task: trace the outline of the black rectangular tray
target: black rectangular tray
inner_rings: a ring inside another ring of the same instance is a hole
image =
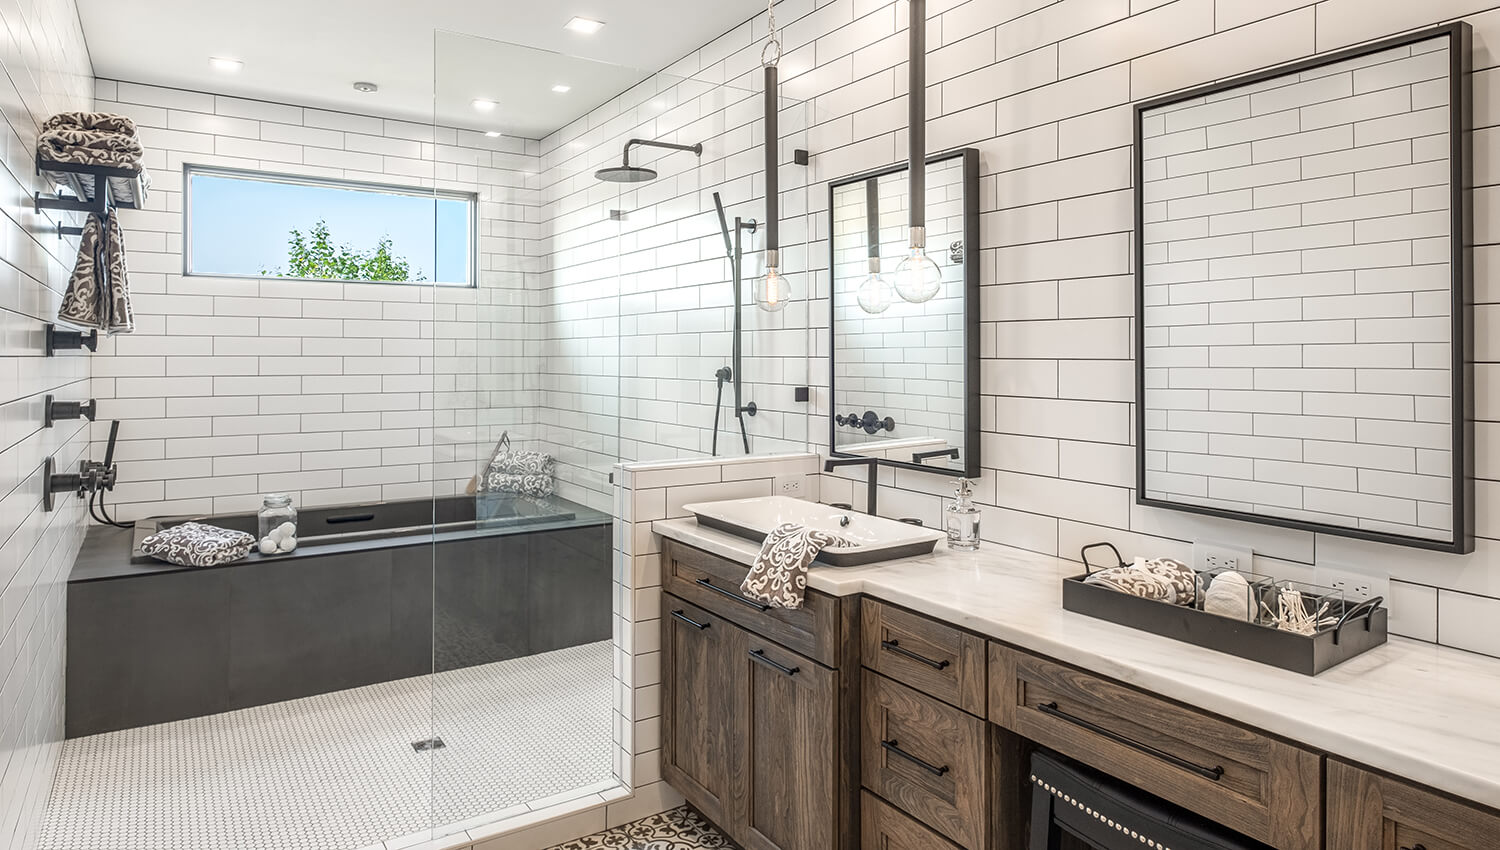
[[[1086,574],[1064,579],[1063,607],[1067,610],[1306,675],[1316,675],[1387,641],[1387,608],[1377,606],[1363,612],[1355,612],[1356,605],[1350,604],[1351,617],[1343,624],[1310,637],[1162,601],[1152,600],[1084,582]]]

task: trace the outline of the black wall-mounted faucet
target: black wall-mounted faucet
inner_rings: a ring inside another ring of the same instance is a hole
[[[866,514],[873,516],[877,515],[878,475],[880,459],[876,457],[827,459],[824,472],[830,472],[839,467],[862,465],[867,466],[867,503]]]

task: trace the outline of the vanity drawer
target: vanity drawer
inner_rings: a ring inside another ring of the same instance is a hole
[[[1396,779],[1330,758],[1327,771],[1328,827],[1327,850],[1477,850],[1494,848],[1500,839],[1500,812],[1480,808]]]
[[[1321,756],[1259,732],[1075,669],[991,642],[990,647],[990,719],[1009,730],[1281,850],[1319,850],[1322,839]]]
[[[977,715],[985,715],[986,684],[985,640],[959,629],[866,597],[862,611],[862,660],[864,665],[902,683]]]
[[[773,641],[831,667],[838,665],[839,606],[837,598],[811,590],[806,591],[801,609],[771,608],[742,596],[738,590],[749,570],[746,566],[670,540],[663,540],[664,590],[703,608],[758,635]]]
[[[987,722],[876,673],[863,676],[862,784],[936,832],[970,850],[985,850],[989,845],[988,813],[989,772],[986,768]]]
[[[957,850],[956,846],[933,831],[867,791],[863,791],[861,801],[861,850]]]

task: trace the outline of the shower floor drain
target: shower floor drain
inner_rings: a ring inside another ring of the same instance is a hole
[[[411,745],[415,752],[425,752],[443,748],[446,746],[441,738],[433,738],[415,742],[414,741]]]

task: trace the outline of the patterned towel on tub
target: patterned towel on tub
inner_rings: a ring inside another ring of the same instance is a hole
[[[743,595],[775,608],[797,609],[801,607],[806,586],[808,567],[824,548],[843,548],[854,544],[834,534],[810,529],[788,522],[776,528],[766,539],[755,561],[740,589]]]
[[[215,566],[240,560],[247,556],[255,542],[255,537],[247,533],[193,522],[186,522],[160,531],[143,539],[141,543],[141,550],[144,554],[169,563],[185,566]]]

